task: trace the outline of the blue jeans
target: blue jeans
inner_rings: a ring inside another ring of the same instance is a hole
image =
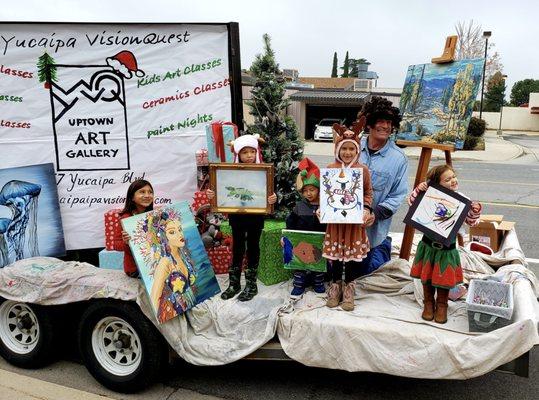
[[[381,244],[371,249],[368,253],[366,258],[362,260],[359,264],[361,268],[358,268],[358,277],[370,274],[380,268],[384,264],[388,262],[391,258],[391,243],[392,239],[388,236]]]

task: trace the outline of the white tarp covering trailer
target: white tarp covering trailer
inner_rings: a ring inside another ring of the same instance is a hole
[[[528,377],[530,350],[539,343],[538,322],[539,281],[523,263],[524,257],[513,230],[501,250],[488,260],[464,248],[460,250],[466,279],[494,276],[513,285],[515,303],[513,318],[508,326],[486,333],[469,332],[466,306],[463,301],[450,302],[446,325],[421,320],[422,289],[420,284],[409,276],[410,264],[396,257],[374,273],[360,279],[357,285],[355,311],[349,312],[325,307],[325,301],[308,292],[298,302],[289,301],[291,281],[267,287],[259,282],[259,293],[252,301],[224,300],[216,296],[198,305],[183,315],[159,326],[140,280],[127,277],[122,271],[99,269],[90,264],[43,257],[22,260],[0,270],[0,312],[0,354],[10,362],[21,367],[38,367],[51,360],[65,332],[74,330],[82,358],[90,373],[102,384],[116,391],[131,392],[139,390],[155,381],[167,360],[167,350],[194,365],[224,365],[241,359],[294,360],[306,365],[357,372],[368,371],[425,379],[470,379],[497,369]],[[218,275],[221,288],[227,287],[227,275]],[[494,265],[503,265],[495,271],[486,261]],[[400,241],[397,233],[393,241]]]

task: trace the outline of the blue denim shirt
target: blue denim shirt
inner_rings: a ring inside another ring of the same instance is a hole
[[[402,150],[396,146],[392,140],[388,141],[385,146],[370,156],[367,146],[367,138],[365,135],[361,141],[361,152],[360,161],[367,166],[371,175],[372,186],[374,194],[372,207],[374,209],[377,205],[381,205],[395,213],[403,202],[408,192],[408,159]],[[387,236],[390,228],[392,217],[384,220],[376,220],[372,226],[367,228],[367,232],[371,248],[378,247]]]

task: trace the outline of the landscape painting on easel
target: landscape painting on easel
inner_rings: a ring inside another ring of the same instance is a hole
[[[397,139],[430,143],[451,144],[457,149],[463,149],[464,140],[473,111],[473,107],[482,79],[484,59],[472,59],[470,60],[461,60],[446,64],[425,64],[409,66],[400,101],[400,110],[403,116]]]

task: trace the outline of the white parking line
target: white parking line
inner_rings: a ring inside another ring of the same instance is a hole
[[[526,260],[526,262],[535,264],[539,264],[539,259],[529,258],[524,259]]]

